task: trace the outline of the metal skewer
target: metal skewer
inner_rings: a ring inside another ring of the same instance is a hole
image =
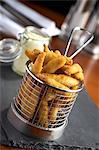
[[[67,46],[65,50],[65,54],[64,55],[66,56],[70,47],[71,42],[75,33],[75,31],[83,31],[87,33],[88,35],[89,33],[90,38],[84,43],[83,44],[83,45],[76,50],[70,57],[71,59],[75,57],[79,52],[93,40],[94,36],[93,34],[86,30],[79,27],[75,27],[71,32],[70,37],[68,41],[68,42]]]

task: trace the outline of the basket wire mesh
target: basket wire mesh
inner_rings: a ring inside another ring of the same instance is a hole
[[[75,90],[65,91],[61,89],[58,89],[54,87],[47,85],[43,82],[38,79],[31,73],[29,65],[30,65],[30,62],[28,62],[27,65],[26,72],[20,85],[20,87],[18,91],[18,93],[14,100],[14,103],[16,110],[23,118],[34,126],[39,128],[44,129],[52,130],[56,128],[60,127],[65,124],[68,119],[69,113],[70,113],[74,103],[78,94],[79,90]]]

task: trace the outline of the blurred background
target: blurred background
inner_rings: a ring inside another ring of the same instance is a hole
[[[48,1],[50,0],[46,1],[41,1],[43,2],[39,1],[33,1],[35,2],[31,1],[31,4],[34,3],[40,6],[44,6],[56,12],[58,12],[64,15],[66,15],[70,9],[76,2],[78,0],[69,0],[71,1],[67,0],[58,1],[60,0]]]

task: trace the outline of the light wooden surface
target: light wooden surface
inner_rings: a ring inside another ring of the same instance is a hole
[[[77,62],[82,66],[84,70],[85,80],[84,79],[86,90],[87,88],[88,93],[91,97],[93,102],[93,106],[95,104],[98,108],[99,106],[99,59],[95,59],[93,56],[88,53],[83,51],[84,52],[82,52],[76,57],[74,58],[75,62]],[[49,10],[46,8],[41,7],[36,5],[36,4],[32,6],[28,3],[30,2],[26,2],[28,5],[39,12],[41,12],[43,15],[46,14],[46,16],[56,21],[58,27],[59,26],[60,26],[65,17],[60,14],[58,14]],[[61,50],[65,48],[66,43],[60,39],[56,37],[52,39],[52,42],[51,47],[54,49],[61,49]],[[0,150],[12,150],[15,148],[12,148],[4,146],[0,146]],[[17,147],[15,150],[19,150]]]

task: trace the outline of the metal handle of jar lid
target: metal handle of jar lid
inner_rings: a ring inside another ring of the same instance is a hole
[[[75,52],[70,56],[71,60],[73,58],[85,47],[93,40],[94,36],[93,34],[86,30],[79,27],[75,27],[71,32],[68,42],[68,43],[65,49],[65,54],[64,55],[66,56],[70,47],[70,45],[72,41],[74,35],[76,31],[83,31],[90,35],[90,38],[84,43],[83,44],[81,47],[77,48]]]

